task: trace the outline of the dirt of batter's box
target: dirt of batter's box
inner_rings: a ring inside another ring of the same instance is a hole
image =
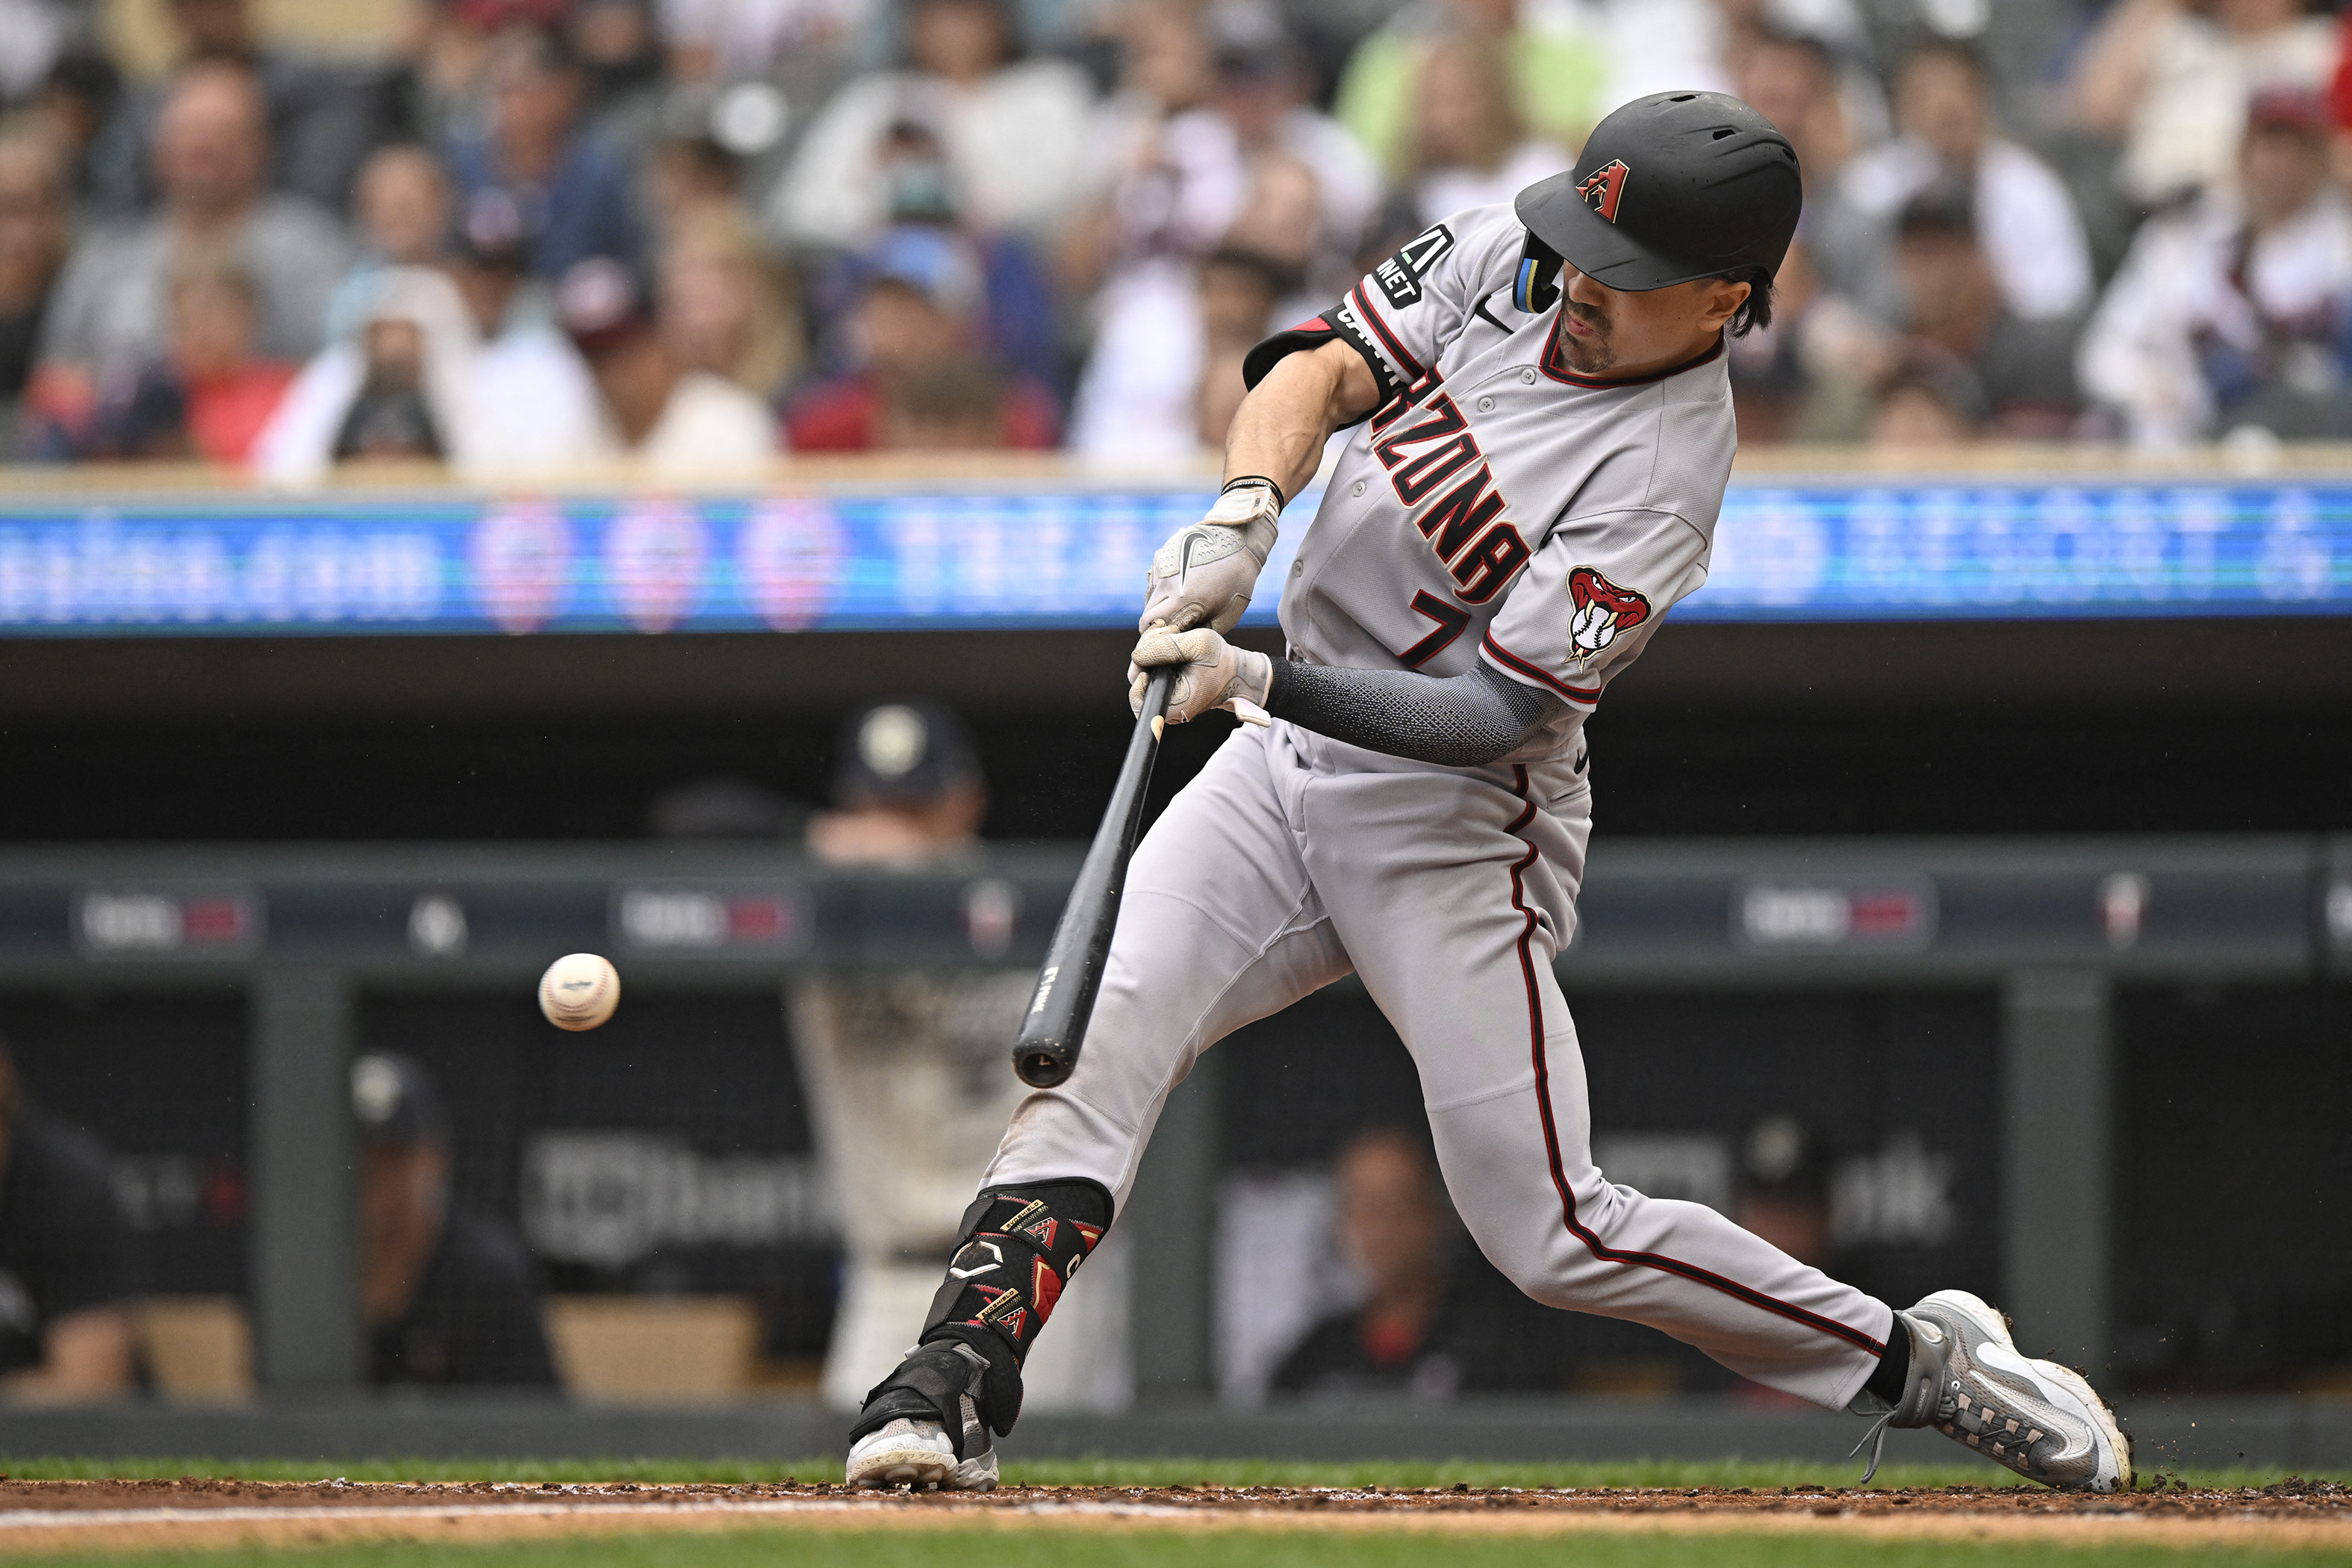
[[[1896,1518],[1944,1511],[2032,1517],[2138,1513],[2161,1518],[2211,1516],[2352,1522],[2352,1487],[2293,1479],[2266,1487],[2200,1490],[2172,1485],[2104,1497],[2009,1487],[1828,1489],[1816,1487],[1749,1489],[1473,1489],[1228,1487],[1008,1487],[992,1493],[851,1492],[837,1484],[421,1483],[284,1482],[184,1478],[176,1479],[0,1480],[0,1510],[110,1510],[538,1503],[559,1500],[570,1504],[699,1502],[725,1500],[891,1500],[908,1507],[953,1511],[1013,1508],[1039,1503],[1150,1504],[1181,1510],[1423,1514],[1461,1511],[1649,1512],[1711,1515],[1767,1514]]]

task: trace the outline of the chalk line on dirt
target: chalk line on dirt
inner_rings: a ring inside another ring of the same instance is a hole
[[[2225,1545],[2352,1550],[2352,1521],[2241,1517],[2157,1518],[2143,1512],[2023,1515],[1952,1511],[1906,1515],[1789,1509],[1700,1512],[1628,1508],[1334,1511],[1080,1500],[996,1504],[904,1496],[866,1500],[707,1500],[643,1502],[519,1501],[488,1504],[36,1510],[0,1511],[0,1553],[105,1552],[420,1541],[467,1543],[668,1531],[700,1532],[790,1525],[836,1530],[1075,1528],[1104,1530],[1404,1531],[1489,1535],[1831,1533],[1869,1539],[2134,1544],[2182,1548]]]

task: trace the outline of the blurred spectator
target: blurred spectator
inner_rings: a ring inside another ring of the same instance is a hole
[[[2076,319],[2027,320],[2008,306],[1976,226],[1977,198],[1963,186],[1946,184],[1925,188],[1905,204],[1898,223],[1895,258],[1906,329],[1916,339],[1933,345],[1966,366],[1980,386],[1994,431],[2014,438],[2056,439],[2070,436],[2080,409],[2072,364]]]
[[[448,149],[449,165],[465,209],[494,192],[513,205],[536,272],[554,279],[585,258],[608,256],[633,264],[640,255],[641,234],[631,204],[634,181],[626,161],[615,146],[581,123],[586,79],[579,62],[559,33],[519,26],[497,37],[488,68],[488,110],[487,132],[456,137]]]
[[[362,171],[357,195],[358,216],[370,259],[390,266],[428,265],[443,256],[449,236],[452,208],[448,178],[438,159],[427,149],[413,143],[384,148],[371,158]]]
[[[605,417],[598,390],[577,347],[555,319],[552,293],[543,281],[530,276],[518,215],[502,199],[480,202],[459,227],[447,268],[464,300],[479,345],[473,357],[464,423],[455,457],[459,471],[477,480],[551,475],[597,457],[606,447]]]
[[[24,1094],[12,1055],[0,1044],[0,1396],[23,1404],[67,1404],[119,1397],[131,1392],[135,1344],[129,1307],[134,1287],[131,1229],[117,1201],[107,1152],[85,1133],[55,1117]]]
[[[261,177],[268,153],[262,101],[251,71],[239,65],[208,59],[184,68],[173,81],[161,116],[153,158],[163,205],[157,215],[89,230],[75,244],[46,322],[42,356],[88,376],[108,367],[152,363],[166,353],[169,329],[166,283],[174,256],[187,249],[232,248],[255,286],[257,353],[268,358],[299,362],[317,348],[329,295],[352,261],[351,247],[339,226],[324,212],[300,197],[266,193]]]
[[[1738,55],[1735,91],[1787,135],[1798,154],[1805,197],[1800,232],[1819,279],[1829,290],[1859,301],[1875,300],[1886,309],[1885,266],[1886,222],[1857,208],[1842,179],[1863,141],[1840,86],[1839,59],[1830,44],[1814,33],[1759,30],[1749,35]]]
[[[646,148],[661,130],[661,110],[667,93],[664,54],[650,0],[580,0],[570,8],[565,33],[583,75],[584,89],[580,114],[583,124],[633,154]]]
[[[250,0],[168,0],[163,8],[187,62],[215,61],[239,65],[251,71],[264,103],[268,157],[265,166],[268,187],[339,212],[347,206],[361,163],[384,137],[382,95],[372,66],[310,58],[260,43]],[[162,175],[141,159],[110,161],[98,198],[104,210],[127,214],[156,200]],[[131,92],[121,107],[132,146],[145,147],[158,135],[164,100],[152,89]]]
[[[654,473],[675,477],[750,474],[764,468],[775,449],[775,419],[765,404],[731,380],[680,363],[652,310],[646,295],[627,268],[611,258],[596,258],[576,264],[560,281],[557,302],[560,321],[586,362],[603,406],[604,424],[597,458],[631,458]]]
[[[1254,252],[1228,247],[1212,255],[1200,268],[1198,296],[1204,349],[1200,386],[1195,398],[1198,443],[1206,449],[1222,450],[1234,416],[1246,391],[1242,364],[1249,350],[1274,331],[1274,314],[1286,291],[1296,285],[1295,276],[1279,263]]]
[[[2273,88],[2254,98],[2241,146],[2236,196],[2211,195],[2194,209],[2152,220],[2144,226],[2095,314],[2080,352],[2080,374],[2092,396],[2122,413],[2131,440],[2145,447],[2179,444],[2252,425],[2285,438],[2352,436],[2352,212],[2328,178],[2329,122],[2325,103],[2315,92]]]
[[[1519,0],[1414,0],[1359,45],[1341,80],[1333,110],[1339,121],[1400,182],[1426,174],[1432,91],[1469,87],[1496,98],[1477,105],[1454,101],[1438,108],[1496,119],[1559,146],[1576,147],[1605,110],[1610,61],[1601,46],[1579,33],[1527,23]],[[1464,35],[1484,40],[1492,53],[1486,61],[1465,62],[1456,41]],[[1457,57],[1431,80],[1431,58],[1451,47]]]
[[[1034,381],[997,365],[988,357],[981,317],[984,289],[977,259],[957,236],[933,228],[909,226],[891,231],[861,261],[866,281],[851,324],[859,356],[856,369],[819,384],[793,401],[784,411],[790,446],[795,451],[866,450],[887,446],[1043,448],[1054,446],[1056,421],[1051,395]]]
[[[1928,451],[1963,446],[1978,438],[1984,426],[1987,413],[1983,391],[1966,364],[1931,344],[1915,342],[1876,385],[1864,437],[1872,447],[1898,452]]]
[[[646,183],[651,220],[661,233],[667,234],[692,216],[705,211],[736,209],[741,202],[742,162],[708,132],[667,137],[655,144],[646,156]]]
[[[254,448],[257,471],[277,483],[314,483],[336,462],[355,458],[446,458],[472,436],[474,398],[468,395],[477,337],[464,300],[446,275],[430,268],[392,268],[377,272],[349,336],[338,340],[304,366]]]
[[[2043,320],[2079,314],[2091,303],[2092,270],[2089,248],[2073,199],[2058,176],[2035,155],[1993,132],[1990,83],[1980,57],[1965,45],[1939,41],[1910,55],[1895,80],[1893,110],[1900,136],[1856,156],[1841,175],[1843,194],[1856,209],[1886,224],[1919,190],[1942,181],[1972,192],[1976,226],[2009,310],[2023,320]]]
[[[253,342],[257,311],[253,280],[230,255],[193,257],[174,268],[172,288],[173,346],[168,371],[184,406],[185,445],[192,454],[219,464],[242,464],[295,374],[293,364],[255,356]]]
[[[2231,149],[2255,92],[2276,85],[2320,90],[2328,85],[2338,58],[2337,31],[2329,18],[2308,15],[2301,0],[2116,0],[2079,58],[2069,85],[2074,116],[2084,128],[2123,144],[2118,177],[2126,194],[2151,207],[2231,179]]]
[[[1392,1392],[1439,1399],[1467,1392],[1528,1391],[1557,1385],[1556,1357],[1544,1332],[1558,1320],[1514,1291],[1480,1289],[1501,1280],[1490,1269],[1451,1266],[1462,1245],[1459,1226],[1423,1141],[1399,1130],[1374,1130],[1351,1140],[1339,1156],[1335,1174],[1338,1245],[1363,1290],[1361,1304],[1318,1323],[1280,1363],[1270,1385],[1276,1394],[1345,1396]]]
[[[19,457],[23,398],[32,374],[52,289],[64,260],[69,239],[69,212],[64,154],[57,138],[38,120],[20,119],[0,126],[0,461]]]
[[[724,376],[767,402],[778,397],[803,357],[796,300],[789,273],[767,254],[750,221],[738,211],[713,208],[683,219],[664,250],[659,284],[661,321],[674,356],[686,368]]]
[[[1231,389],[1212,362],[1234,347],[1208,331],[1203,291],[1210,269],[1178,253],[1138,257],[1121,268],[1098,298],[1099,327],[1073,405],[1070,447],[1094,458],[1126,460],[1190,456],[1197,451],[1207,410],[1204,388]],[[1254,160],[1245,201],[1217,249],[1249,255],[1278,288],[1275,314],[1294,304],[1297,315],[1312,314],[1320,305],[1295,300],[1321,249],[1320,189],[1312,173],[1301,161],[1275,151]]]
[[[877,9],[871,0],[663,0],[659,9],[660,34],[669,42],[671,72],[682,80],[739,79],[765,74],[774,66],[812,56],[842,55],[854,46]]]
[[[1238,164],[1234,186],[1244,190],[1253,163],[1277,153],[1297,161],[1312,175],[1320,229],[1299,238],[1307,254],[1345,255],[1381,200],[1381,172],[1353,132],[1314,106],[1303,54],[1276,11],[1264,0],[1221,0],[1208,14],[1217,76],[1206,150],[1212,157]],[[1402,108],[1409,124],[1410,97]]]
[[[100,210],[110,177],[108,170],[143,168],[148,145],[126,117],[118,112],[121,98],[121,77],[110,60],[94,47],[77,47],[58,58],[32,104],[59,139],[68,172],[68,185],[77,205],[92,213]]]
[[[958,206],[978,228],[1040,235],[1049,232],[1080,193],[1092,91],[1083,71],[1063,60],[1025,58],[1005,0],[909,0],[905,65],[867,74],[846,85],[822,109],[767,204],[770,230],[796,245],[850,248],[869,241],[888,221],[890,187],[881,174],[895,126],[909,121],[935,136],[952,172]]]
[[[31,97],[48,77],[53,66],[86,25],[79,7],[67,0],[0,0],[0,102],[17,105]]]
[[[1435,38],[1427,45],[1414,82],[1408,163],[1414,199],[1423,223],[1433,223],[1470,208],[1510,201],[1526,186],[1573,166],[1574,157],[1558,142],[1527,134],[1510,90],[1509,58],[1500,39],[1460,33]]]
[[[86,384],[54,372],[44,372],[33,400],[47,423],[43,443],[47,456],[108,460],[201,460],[235,465],[245,462],[296,374],[293,365],[256,355],[253,345],[256,303],[252,280],[231,252],[198,249],[175,260],[169,284],[170,350],[162,360],[142,368],[114,367]]]
[[[407,142],[383,148],[372,156],[361,173],[355,195],[362,256],[329,302],[325,331],[329,340],[342,338],[357,328],[385,268],[433,265],[443,258],[451,235],[452,205],[447,175],[436,155],[422,146]]]
[[[357,460],[443,461],[449,454],[449,440],[443,435],[455,410],[436,410],[428,399],[428,348],[425,331],[416,321],[401,314],[379,310],[365,325],[359,340],[363,360],[362,381],[336,434],[331,455],[338,463]]]
[[[379,1051],[359,1057],[352,1066],[350,1092],[360,1137],[361,1283],[362,1314],[372,1334],[372,1379],[379,1385],[554,1386],[557,1381],[543,1327],[541,1286],[520,1239],[498,1220],[452,1204],[450,1125],[437,1089],[422,1067],[405,1056]]]
[[[932,227],[951,236],[976,258],[982,273],[982,323],[989,353],[1002,365],[1057,391],[1066,386],[1054,292],[1028,241],[1017,234],[982,230],[968,223],[958,204],[954,172],[936,134],[923,125],[902,121],[887,136],[881,166],[888,189],[892,226]],[[866,278],[860,258],[844,257],[828,288],[827,319],[849,314]],[[837,342],[829,346],[836,369],[845,363]]]
[[[1817,387],[1806,348],[1808,319],[1818,304],[1834,310],[1842,303],[1823,300],[1804,239],[1794,240],[1774,280],[1772,321],[1726,342],[1738,438],[1743,447],[1802,437]],[[1874,330],[1868,334],[1874,343],[1884,334]]]
[[[1306,102],[1303,57],[1276,15],[1260,5],[1235,2],[1211,13],[1213,32],[1184,44],[1181,13],[1153,13],[1160,37],[1140,60],[1153,74],[1134,77],[1102,121],[1110,163],[1108,190],[1072,229],[1061,254],[1065,280],[1073,289],[1094,290],[1095,338],[1073,402],[1069,446],[1089,457],[1124,461],[1192,457],[1202,427],[1205,343],[1201,325],[1200,263],[1220,247],[1248,251],[1289,273],[1286,292],[1307,312],[1355,279],[1350,252],[1380,204],[1379,172],[1348,132]],[[1156,120],[1150,107],[1168,93],[1206,89],[1205,101]],[[1192,48],[1207,45],[1213,72],[1195,83]]]

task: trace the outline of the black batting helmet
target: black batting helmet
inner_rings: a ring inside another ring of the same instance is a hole
[[[1522,310],[1547,308],[1558,263],[1563,257],[1587,276],[1610,288],[1642,292],[1756,267],[1776,272],[1794,235],[1802,202],[1797,154],[1788,140],[1752,107],[1726,94],[1682,91],[1650,95],[1617,109],[1594,128],[1573,171],[1542,180],[1520,192],[1514,205],[1530,237],[1515,291]]]

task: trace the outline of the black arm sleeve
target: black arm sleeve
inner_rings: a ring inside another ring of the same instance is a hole
[[[1375,670],[1296,663],[1275,659],[1266,708],[1271,714],[1336,740],[1381,752],[1449,766],[1484,766],[1513,752],[1565,705],[1560,700],[1509,679],[1481,664],[1462,675],[1444,679],[1402,670]]]

